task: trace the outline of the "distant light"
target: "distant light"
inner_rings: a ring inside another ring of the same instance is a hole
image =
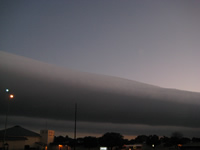
[[[7,94],[9,91],[8,87],[6,90]]]
[[[182,147],[182,144],[178,144],[178,147]]]
[[[11,99],[15,97],[14,96],[13,94],[10,94],[10,97]]]
[[[107,150],[107,147],[100,147],[100,150]]]
[[[59,148],[63,147],[63,145],[59,145],[58,144]]]

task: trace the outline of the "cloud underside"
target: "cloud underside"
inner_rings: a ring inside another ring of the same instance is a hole
[[[10,101],[10,109],[9,114],[13,116],[22,117],[44,118],[53,120],[74,121],[75,102],[78,106],[78,120],[81,122],[90,122],[94,124],[119,124],[130,125],[129,130],[133,124],[134,125],[138,124],[148,126],[179,126],[191,128],[199,128],[200,126],[199,116],[196,114],[200,114],[200,94],[191,92],[176,90],[162,88],[134,81],[108,76],[85,73],[69,70],[22,57],[17,56],[1,52],[0,58],[1,70],[0,87],[1,91],[0,112],[1,115],[5,115],[7,107],[7,102],[4,91],[5,88],[10,88],[15,95],[14,101]]]
[[[140,135],[149,135],[156,134],[160,136],[171,136],[173,132],[181,132],[184,136],[189,137],[199,137],[200,128],[181,127],[179,126],[153,126],[141,124],[129,124],[107,123],[103,123],[97,122],[99,123],[91,122],[84,122],[77,120],[77,137],[92,136],[101,137],[104,133],[109,132],[115,132],[120,133],[126,138],[135,138],[135,136]],[[74,121],[68,121],[51,119],[41,118],[36,118],[9,116],[8,120],[9,124],[9,126],[19,125],[30,130],[32,130],[39,133],[39,130],[46,129],[56,130],[55,131],[55,135],[57,136],[61,135],[65,136],[67,135],[73,138],[74,134]],[[4,129],[4,122],[5,116],[0,116],[0,128]]]

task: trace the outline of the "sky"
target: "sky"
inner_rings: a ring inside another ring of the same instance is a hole
[[[200,132],[200,123],[198,114],[200,113],[200,93],[164,88],[127,79],[105,75],[83,72],[65,68],[17,55],[0,51],[0,62],[1,66],[0,71],[1,75],[0,82],[0,128],[4,128],[6,112],[8,115],[8,126],[20,125],[38,132],[42,129],[51,129],[55,131],[57,136],[60,135],[73,137],[75,113],[75,104],[78,104],[77,115],[77,137],[94,136],[99,137],[107,132],[117,132],[129,139],[142,134],[149,135],[156,134],[160,136],[170,136],[174,132],[179,132],[188,137],[198,137]],[[14,94],[14,99],[8,99],[8,94],[4,90],[9,87],[10,94]]]
[[[113,76],[154,85],[161,87],[197,92],[200,92],[200,72],[199,68],[200,60],[199,58],[200,54],[199,46],[200,32],[199,28],[200,24],[200,1],[196,0],[184,1],[186,0],[149,0],[122,1],[116,0],[104,0],[100,1],[94,0],[88,0],[84,1],[80,0],[72,1],[58,0],[60,1],[48,0],[41,1],[13,0],[0,0],[0,51],[29,58],[68,69],[73,69],[79,71],[105,75]]]
[[[133,1],[107,0],[98,1],[90,0],[82,1],[80,0],[72,1],[59,0],[59,2],[52,0],[47,1],[7,0],[0,0],[0,50],[31,58],[56,65],[87,72],[116,76],[129,79],[164,87],[200,92],[199,66],[200,62],[199,57],[200,53],[199,49],[200,45],[199,41],[200,37],[200,20],[199,16],[200,12],[200,5],[198,0],[184,1],[186,0],[149,0],[137,0]]]

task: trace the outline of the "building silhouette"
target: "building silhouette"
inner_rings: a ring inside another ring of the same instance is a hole
[[[15,126],[4,130],[0,130],[0,150],[2,149],[3,150],[26,150],[30,149],[47,150],[47,149],[52,142],[54,141],[54,131],[52,130],[41,130],[39,134],[35,132],[29,130],[19,126]]]

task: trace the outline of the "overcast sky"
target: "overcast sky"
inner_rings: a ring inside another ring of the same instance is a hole
[[[0,50],[5,52],[22,56],[29,58],[68,69],[74,69],[80,71],[119,77],[150,84],[166,88],[171,88],[190,91],[200,92],[200,58],[199,42],[200,36],[200,0],[162,0],[136,0],[132,1],[106,0],[73,0],[69,1],[63,0],[56,1],[52,0],[35,1],[23,0],[0,0]],[[151,121],[141,120],[134,122],[129,122],[125,120],[127,124],[121,126],[122,121],[118,121],[114,118],[115,124],[109,124],[109,121],[104,121],[104,125],[99,123],[94,123],[95,114],[91,120],[86,118],[82,120],[82,134],[84,131],[84,126],[90,126],[91,131],[97,127],[100,131],[89,132],[95,134],[110,130],[121,131],[126,134],[130,134],[130,131],[135,134],[144,133],[162,133],[168,133],[178,129],[189,135],[200,132],[198,120],[194,129],[190,123],[180,126],[180,122],[170,124],[171,122],[164,123],[154,122],[152,127]],[[18,110],[18,117],[23,117],[20,119],[16,117],[10,120],[14,124],[25,117],[26,122],[36,122],[27,117],[31,116],[37,118],[36,114],[31,114],[23,115]],[[181,114],[188,113],[183,111],[188,110],[190,116],[198,112],[194,103],[187,109],[185,104],[181,105]],[[71,132],[73,129],[73,121],[69,118],[64,123],[61,117],[61,124],[69,125],[71,120]],[[167,102],[168,108],[173,106],[174,112],[179,103]],[[42,116],[47,118],[49,122],[53,123],[56,115],[50,119],[46,113]],[[52,79],[46,82],[56,81],[55,76],[48,76]],[[147,113],[144,108],[143,117]],[[21,75],[27,70],[25,70],[17,75]],[[22,103],[16,103],[21,108]],[[167,114],[167,107],[163,114]],[[156,100],[151,103],[156,105]],[[164,128],[167,124],[168,131]],[[34,76],[32,83],[36,80]],[[88,83],[93,86],[92,81]],[[53,75],[59,70],[56,69]],[[44,98],[44,95],[37,95]],[[20,69],[18,65],[15,69]],[[150,110],[154,110],[153,105]],[[0,53],[7,56],[8,54]],[[29,78],[26,73],[25,77]],[[92,126],[89,121],[93,122]],[[11,58],[17,57],[14,55]],[[127,130],[123,131],[125,127]]]
[[[178,131],[185,135],[190,137],[199,136],[200,128],[200,122],[198,114],[200,114],[200,93],[163,88],[126,79],[110,76],[76,71],[57,66],[16,55],[0,51],[0,62],[1,66],[0,71],[1,75],[0,82],[0,128],[3,128],[7,109],[7,104],[9,101],[9,126],[18,124],[38,132],[42,128],[54,129],[57,135],[61,134],[73,137],[75,103],[78,103],[78,136],[85,136],[94,135],[98,136],[106,132],[117,132],[129,137],[141,134],[153,134],[169,136],[173,132]],[[15,95],[13,100],[6,98],[5,88],[10,87],[10,93]]]
[[[41,1],[13,0],[0,0],[0,50],[39,60],[56,65],[87,72],[116,76],[169,88],[181,89],[200,92],[200,65],[200,49],[200,29],[199,31],[200,23],[200,0],[162,0],[133,0],[122,1],[118,0],[88,0],[84,1],[80,0],[73,1],[59,0],[60,1],[48,0]]]

